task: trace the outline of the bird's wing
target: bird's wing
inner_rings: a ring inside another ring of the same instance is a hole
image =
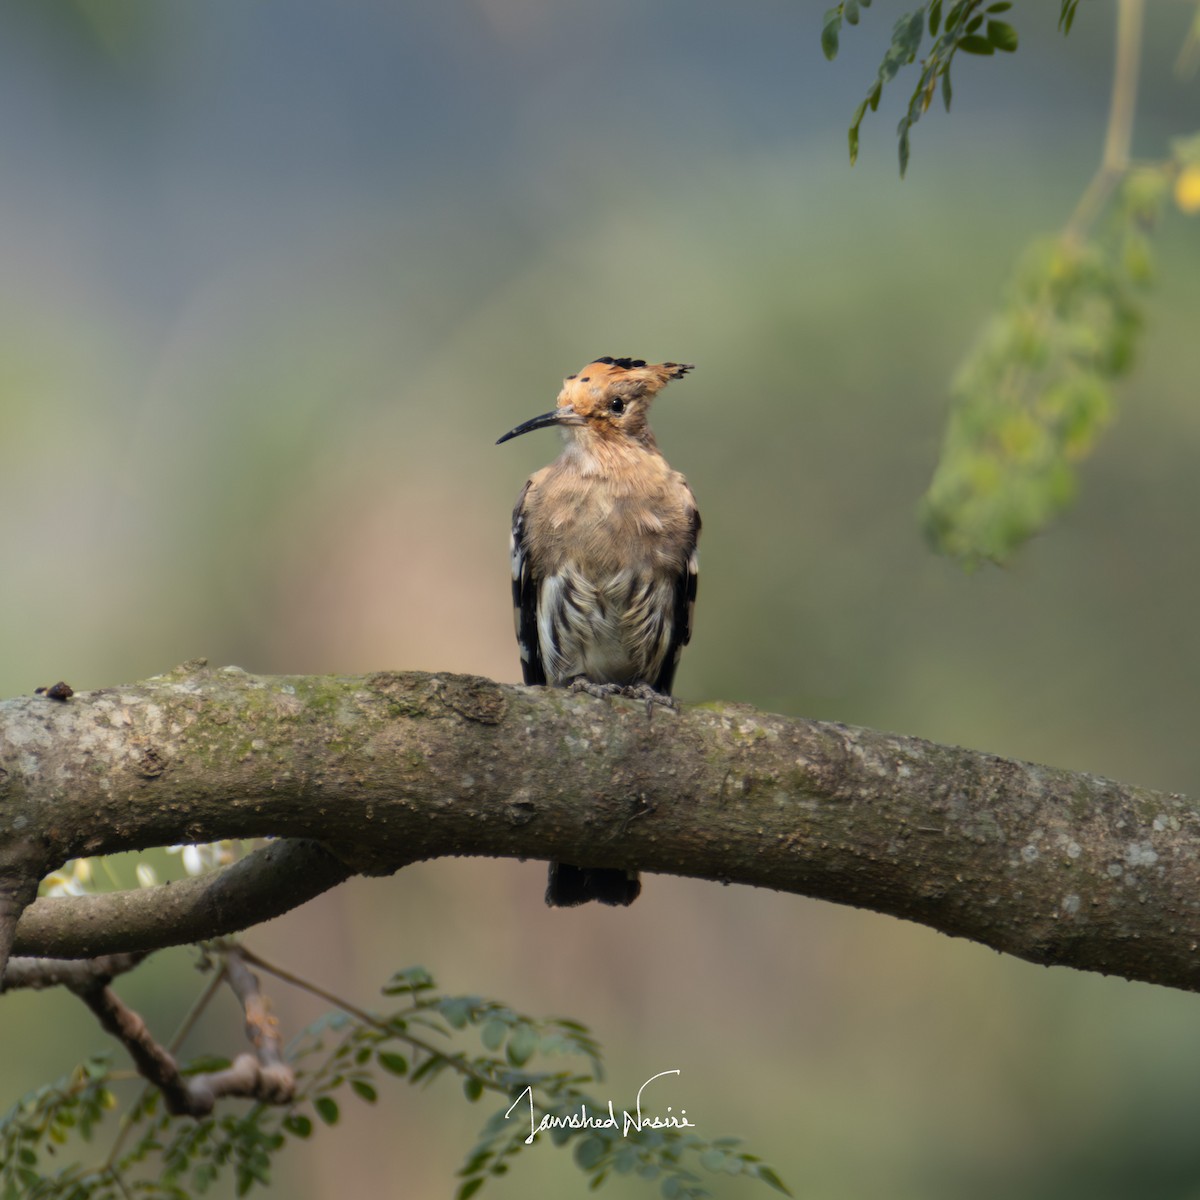
[[[519,647],[524,681],[526,685],[545,685],[546,677],[538,640],[537,609],[537,586],[534,580],[525,539],[525,501],[532,482],[527,482],[518,498],[513,514],[510,543],[515,631]]]
[[[698,578],[698,560],[697,547],[701,524],[699,512],[693,507],[691,511],[690,537],[687,543],[684,564],[675,581],[674,602],[670,638],[659,673],[653,684],[654,690],[665,695],[671,694],[675,672],[684,646],[690,642]]]

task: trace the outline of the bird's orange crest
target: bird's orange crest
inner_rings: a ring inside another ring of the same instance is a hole
[[[671,380],[683,378],[693,365],[672,362],[649,364],[643,360],[605,356],[588,364],[577,373],[566,378],[557,400],[558,409],[570,409],[598,434],[637,436],[644,427],[650,402]]]
[[[606,356],[594,360],[577,373],[566,377],[558,399],[558,407],[570,406],[583,417],[607,408],[612,398],[619,398],[627,404],[638,399],[649,400],[672,380],[681,378],[692,369],[692,364],[668,363],[648,364],[644,360]]]

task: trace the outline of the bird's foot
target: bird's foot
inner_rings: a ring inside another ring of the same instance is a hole
[[[617,696],[628,699],[645,701],[648,719],[655,705],[660,705],[673,711],[677,711],[677,704],[671,696],[659,692],[644,682],[631,685],[624,685],[613,683],[598,683],[578,676],[570,684],[570,690],[602,698]]]

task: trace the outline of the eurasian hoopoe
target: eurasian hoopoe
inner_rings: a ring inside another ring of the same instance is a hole
[[[496,443],[554,424],[563,429],[566,445],[558,459],[529,478],[514,508],[511,541],[514,617],[525,683],[572,687],[597,695],[619,694],[668,703],[677,662],[690,637],[697,582],[697,541],[701,524],[692,493],[683,475],[671,469],[660,452],[646,418],[652,399],[670,380],[682,378],[692,366],[603,356],[565,379],[554,410],[522,423]],[[551,863],[546,900],[552,906],[572,906],[594,899],[610,905],[629,905],[641,891],[637,873],[613,868],[583,868]]]

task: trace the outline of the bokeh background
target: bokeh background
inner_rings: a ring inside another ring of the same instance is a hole
[[[1156,237],[1160,266],[1138,368],[1122,388],[1120,419],[1084,470],[1080,503],[1008,569],[965,574],[923,547],[913,513],[937,457],[950,378],[1031,237],[1060,227],[1098,162],[1107,102],[1115,5],[1090,0],[1066,40],[1055,31],[1057,3],[1017,4],[1020,53],[957,66],[954,113],[932,112],[917,128],[908,180],[898,180],[893,136],[904,78],[865,124],[860,165],[848,167],[844,132],[904,6],[878,2],[829,65],[818,48],[822,2],[443,0],[435,5],[356,0],[210,0],[199,6],[136,0],[3,0],[0,15],[0,695],[66,679],[78,690],[138,679],[194,656],[278,674],[420,668],[519,678],[510,621],[506,547],[510,506],[527,473],[557,452],[552,433],[495,448],[497,435],[551,405],[562,376],[601,354],[683,359],[699,367],[658,401],[655,426],[668,458],[691,479],[705,519],[696,635],[677,679],[682,700],[722,699],[915,734],[1172,790],[1200,793],[1197,513],[1200,508],[1200,225],[1174,214]],[[679,1067],[671,1100],[711,1135],[742,1133],[802,1197],[1200,1197],[1200,1006],[1184,993],[1028,965],[906,923],[793,897],[655,876],[632,911],[545,911],[540,863],[443,861],[352,884],[251,935],[260,952],[368,1006],[393,968],[424,962],[445,986],[588,1021],[606,1046],[617,1107],[652,1073]],[[284,1195],[444,1196],[483,1116],[448,1078],[422,1092],[396,1082],[280,1163]],[[105,1043],[77,1002],[49,993],[5,996],[0,1038],[0,1107]],[[1150,5],[1136,152],[1150,157],[1197,124],[1200,91],[1170,70],[1194,4]],[[160,955],[120,987],[166,1035],[200,985],[187,950]],[[486,1195],[581,1195],[585,1184],[563,1153],[541,1144]],[[198,1053],[237,1049],[238,1014],[224,997],[188,1045]],[[284,1028],[295,1030],[320,1007],[272,985]],[[762,1184],[714,1178],[717,1196],[767,1196]],[[604,1186],[616,1198],[657,1195],[654,1186],[619,1178]]]

